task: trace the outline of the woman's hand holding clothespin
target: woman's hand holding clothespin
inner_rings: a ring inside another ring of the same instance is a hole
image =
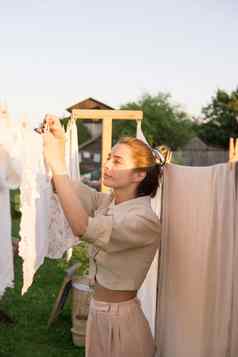
[[[46,162],[52,171],[53,175],[66,175],[67,173],[65,157],[65,132],[59,120],[56,116],[50,115],[46,115],[43,123],[42,130],[43,139],[44,145],[44,155]]]

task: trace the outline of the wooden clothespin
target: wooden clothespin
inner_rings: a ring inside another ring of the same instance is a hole
[[[232,169],[235,165],[235,161],[236,163],[238,160],[238,139],[236,138],[230,138],[229,145],[229,160],[230,166]]]
[[[164,145],[159,146],[158,148],[160,152],[163,156],[165,160],[165,163],[170,163],[172,159],[173,152],[168,147]]]

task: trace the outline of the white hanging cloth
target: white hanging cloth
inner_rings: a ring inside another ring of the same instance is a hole
[[[67,126],[66,135],[66,142],[65,155],[68,172],[70,178],[78,180],[80,179],[79,161],[78,144],[78,137],[76,121],[74,119],[70,119]]]
[[[69,261],[72,255],[72,247],[77,244],[79,244],[78,238],[74,236],[67,220],[65,217],[64,213],[58,198],[57,194],[52,193],[50,199],[50,210],[49,233],[49,240],[48,257],[54,259],[61,258],[67,250],[66,260]],[[70,119],[67,126],[66,137],[65,159],[66,161],[67,169],[69,176],[72,180],[79,180],[80,178],[79,164],[78,145],[78,137],[77,128],[75,120]]]
[[[8,190],[17,188],[20,182],[21,172],[20,174],[21,163],[20,165],[21,157],[19,160],[13,159],[17,144],[15,133],[11,130],[11,135],[9,135],[10,129],[6,129],[6,122],[2,122],[0,117],[0,247],[1,245],[0,254],[0,299],[7,287],[13,287],[14,276],[13,253],[11,231],[10,195]]]
[[[23,284],[22,293],[25,293],[32,283],[35,273],[44,261],[45,256],[53,258],[59,258],[71,247],[78,243],[78,239],[74,236],[64,215],[61,206],[52,190],[50,174],[45,166],[43,154],[43,143],[41,135],[35,132],[27,124],[22,127],[17,125],[13,128],[9,126],[4,125],[4,130],[0,127],[0,142],[6,153],[7,160],[5,166],[1,165],[1,198],[4,198],[4,203],[6,208],[1,215],[0,226],[0,232],[4,230],[0,237],[8,237],[8,247],[9,249],[11,241],[10,232],[10,224],[9,197],[8,186],[20,187],[21,214],[20,231],[21,240],[19,244],[19,254],[23,260]],[[5,281],[12,281],[13,275],[4,273],[5,270],[1,269],[2,275],[0,284],[6,285]],[[12,250],[8,250],[10,259],[7,258],[7,254],[1,249],[4,254],[4,259],[6,258],[10,265]],[[7,278],[8,274],[12,278]],[[3,193],[3,185],[4,187],[4,196]],[[7,215],[8,219],[3,215]],[[2,264],[7,267],[5,263]]]
[[[141,287],[138,292],[138,297],[141,302],[142,309],[149,323],[153,337],[155,334],[156,309],[157,299],[157,290],[158,272],[159,250],[158,249],[150,268],[144,281]],[[161,187],[159,187],[155,196],[151,200],[151,206],[153,210],[157,215],[160,220],[161,204]],[[141,121],[137,121],[137,132],[136,134],[137,138],[148,144],[147,140],[145,138],[141,128]]]
[[[22,154],[25,159],[21,184],[20,188],[21,194],[21,208],[22,216],[20,228],[21,241],[19,247],[19,253],[23,260],[23,270],[24,282],[22,290],[23,295],[31,285],[36,271],[43,263],[46,256],[53,259],[61,258],[66,251],[78,243],[78,238],[74,236],[70,227],[65,217],[57,195],[53,192],[51,182],[51,175],[48,171],[44,162],[42,137],[33,131],[28,127],[21,128],[22,142]],[[71,144],[77,135],[77,130],[76,125],[71,124],[68,143],[70,143],[68,153],[66,149],[66,157],[69,157],[68,165],[70,172],[70,176],[75,177],[80,173],[72,161],[77,159],[75,147]]]
[[[71,179],[76,180],[80,180],[79,158],[78,145],[78,134],[77,129],[76,120],[72,119],[70,119],[67,125],[66,136],[66,148],[65,152],[66,158],[65,156],[68,173]],[[66,255],[66,261],[69,261],[71,258],[73,253],[73,249],[69,248]]]
[[[0,144],[0,242],[1,246],[0,255],[0,298],[4,292],[7,287],[13,287],[14,272],[13,265],[12,243],[11,238],[11,228],[10,205],[9,188],[7,180],[8,172],[7,174],[8,158],[3,150]]]
[[[21,200],[21,207],[22,217],[20,227],[20,232],[21,240],[19,246],[19,254],[23,259],[23,282],[22,295],[26,292],[33,282],[34,275],[38,268],[43,264],[45,257],[56,259],[61,257],[68,249],[78,243],[78,239],[74,236],[70,227],[66,219],[56,194],[53,193],[51,182],[51,175],[45,165],[43,153],[43,141],[41,135],[33,131],[29,127],[21,128],[22,140],[22,154],[24,158],[24,162],[21,185],[20,184]]]
[[[44,259],[47,255],[49,242],[48,235],[48,226],[50,218],[49,203],[51,191],[51,187],[50,178],[44,163],[43,154],[43,145],[41,135],[33,131],[28,127],[23,127],[18,129],[21,134],[21,154],[24,158],[24,162],[20,189],[21,211],[22,215],[20,225],[20,234],[21,240],[19,244],[19,254],[23,260],[23,281],[22,294],[24,294],[32,284],[35,273],[44,261]]]

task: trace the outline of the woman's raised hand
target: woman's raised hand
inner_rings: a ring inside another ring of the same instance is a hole
[[[64,129],[61,125],[60,120],[55,116],[49,114],[45,116],[42,129],[43,134],[44,152],[44,156],[47,163],[50,168],[55,175],[64,174],[66,173],[65,150],[65,133]]]
[[[53,134],[55,138],[65,140],[65,132],[63,127],[62,126],[58,117],[53,115],[47,114],[44,119],[43,124],[43,128],[45,132],[49,131]]]

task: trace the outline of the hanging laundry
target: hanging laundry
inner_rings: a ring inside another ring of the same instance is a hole
[[[50,179],[44,164],[43,155],[42,137],[27,127],[23,127],[19,129],[22,141],[21,146],[21,152],[24,158],[24,163],[20,188],[21,212],[22,214],[20,226],[20,234],[21,240],[19,246],[19,254],[23,260],[23,283],[22,294],[24,294],[31,285],[36,271],[39,268],[48,252],[48,230],[49,208],[49,200],[51,189]]]
[[[48,257],[53,258],[61,258],[67,249],[67,261],[69,261],[72,255],[72,246],[79,244],[78,238],[74,236],[67,220],[65,216],[57,195],[53,193],[50,199],[50,209],[49,232],[49,238],[50,236],[49,244]],[[68,173],[70,178],[75,181],[80,179],[79,163],[78,146],[78,137],[77,128],[75,120],[70,119],[67,126],[66,137],[66,141],[65,156]]]
[[[21,209],[22,217],[20,227],[20,232],[21,240],[19,246],[19,254],[23,259],[23,271],[24,281],[22,291],[23,295],[31,285],[36,271],[43,264],[45,257],[56,259],[61,257],[69,248],[78,243],[78,239],[73,234],[69,225],[64,216],[61,206],[55,193],[53,193],[51,182],[51,175],[48,171],[45,165],[43,155],[43,142],[41,136],[29,128],[21,128],[22,140],[22,153],[24,157],[24,163],[20,188],[21,196]]]
[[[31,285],[36,271],[44,261],[44,257],[59,258],[71,247],[78,243],[78,239],[73,234],[65,218],[60,204],[57,197],[53,192],[51,182],[51,177],[50,173],[45,166],[43,155],[43,144],[42,137],[31,129],[29,125],[20,126],[16,124],[14,128],[2,121],[0,131],[0,141],[1,155],[3,155],[0,162],[0,177],[1,207],[5,207],[0,216],[0,238],[4,237],[9,254],[1,250],[5,254],[2,258],[1,268],[1,291],[3,291],[7,285],[12,286],[12,284],[4,282],[13,281],[12,254],[10,230],[9,188],[20,188],[21,213],[19,253],[23,260],[23,284],[22,293],[24,294]],[[6,273],[7,267],[6,261],[10,262],[8,270],[12,273]]]
[[[4,292],[7,287],[13,287],[14,274],[13,263],[13,256],[11,236],[11,228],[10,205],[9,188],[7,182],[7,162],[8,158],[3,150],[0,144],[0,241],[1,245],[0,256],[0,298]]]
[[[80,179],[79,161],[78,144],[78,135],[76,122],[74,119],[70,119],[67,126],[66,135],[66,140],[65,155],[68,172],[68,173],[70,177],[71,178],[75,180]]]
[[[3,295],[7,287],[13,287],[14,275],[13,256],[13,252],[11,232],[10,198],[9,191],[11,189],[15,189],[19,185],[21,176],[20,169],[21,164],[16,159],[12,160],[11,159],[14,155],[14,145],[18,142],[14,142],[15,136],[13,130],[9,136],[9,129],[6,131],[5,123],[0,121],[0,242],[1,246],[0,253],[0,297]]]
[[[165,170],[162,223],[161,255],[159,285],[159,293],[157,315],[157,341],[158,351],[156,356],[163,357],[236,357],[238,353],[237,346],[237,335],[234,339],[234,330],[237,334],[237,327],[234,323],[238,318],[233,317],[235,301],[233,295],[234,286],[237,280],[234,271],[237,254],[237,236],[235,236],[235,175],[229,164],[222,164],[209,167],[187,167],[168,164]]]
[[[155,335],[155,326],[156,314],[157,292],[158,272],[159,252],[159,248],[155,255],[154,259],[148,272],[146,278],[138,292],[138,297],[140,300],[142,309],[150,325],[151,330],[154,337]],[[157,215],[160,220],[161,204],[161,185],[157,190],[155,197],[151,199],[151,206],[153,210]],[[136,137],[144,142],[148,145],[148,143],[142,131],[141,126],[141,121],[137,121],[137,132]]]

